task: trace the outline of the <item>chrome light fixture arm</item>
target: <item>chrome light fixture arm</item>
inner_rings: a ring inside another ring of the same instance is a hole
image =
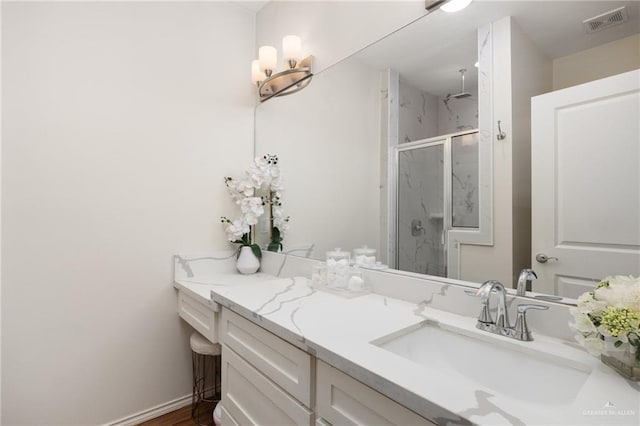
[[[258,87],[259,101],[263,102],[274,97],[285,96],[295,93],[305,88],[310,82],[313,77],[312,68],[313,57],[309,56],[296,64],[295,68],[291,68],[271,75],[263,81],[259,82]]]

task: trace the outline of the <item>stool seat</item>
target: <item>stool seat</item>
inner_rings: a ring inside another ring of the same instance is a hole
[[[220,344],[214,344],[198,333],[192,333],[190,338],[190,342],[191,350],[196,353],[204,355],[216,356],[221,354],[221,348]]]

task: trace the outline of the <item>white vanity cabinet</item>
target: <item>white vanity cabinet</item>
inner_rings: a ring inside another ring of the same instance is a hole
[[[233,422],[242,425],[313,425],[314,417],[311,409],[312,367],[312,357],[308,354],[242,317],[223,307],[220,324],[220,334],[223,345],[222,356],[222,402]]]
[[[216,323],[216,319],[218,314],[212,307],[204,304],[182,290],[178,292],[178,313],[180,317],[211,342],[218,343],[218,328]]]
[[[425,419],[374,390],[348,376],[226,308],[222,308],[220,319],[220,336],[222,344],[222,380],[224,416],[228,418],[228,424],[247,425],[305,425],[314,426],[349,425],[434,425]]]
[[[436,425],[365,385],[336,369],[321,361],[317,361],[316,380],[316,415],[326,421],[322,424],[345,425]]]

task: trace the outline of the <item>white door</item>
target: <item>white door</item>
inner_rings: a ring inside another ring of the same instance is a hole
[[[593,288],[594,282],[609,275],[627,274],[640,275],[640,69],[532,98],[532,266],[539,278],[533,284],[533,291],[555,294],[566,297],[575,297]],[[550,259],[543,263],[539,255],[545,255]]]

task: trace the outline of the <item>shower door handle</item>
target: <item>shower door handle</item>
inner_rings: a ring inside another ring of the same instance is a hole
[[[411,235],[415,237],[422,235],[424,233],[424,229],[422,225],[421,220],[415,219],[413,219],[411,223]]]

